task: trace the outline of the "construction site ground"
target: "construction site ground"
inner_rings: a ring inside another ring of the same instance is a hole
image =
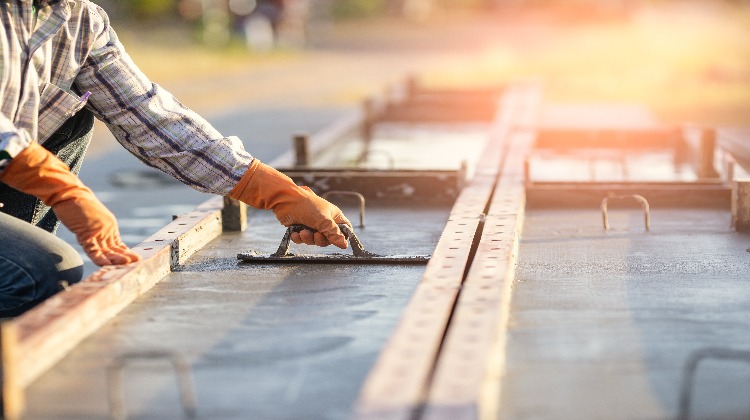
[[[307,49],[249,58],[188,49],[134,48],[132,53],[148,73],[190,107],[205,115],[224,135],[238,135],[251,153],[268,163],[290,148],[293,133],[319,131],[370,94],[377,94],[414,73],[430,83],[459,87],[508,83],[519,78],[540,78],[548,100],[640,102],[652,107],[663,120],[701,118],[702,123],[740,125],[749,108],[750,71],[738,63],[749,57],[747,16],[730,9],[690,3],[686,6],[644,9],[625,20],[594,21],[558,19],[546,13],[527,15],[444,16],[422,24],[398,22],[346,23],[329,29]],[[424,267],[324,265],[292,270],[280,266],[248,268],[237,264],[234,254],[252,249],[271,253],[284,233],[268,213],[253,212],[248,232],[222,235],[82,344],[29,388],[26,418],[103,418],[111,408],[107,367],[118,354],[164,349],[181,353],[190,361],[196,385],[199,418],[349,418],[362,383],[419,281]],[[736,325],[746,326],[746,238],[733,235],[725,220],[710,212],[654,212],[654,240],[642,244],[638,215],[611,221],[617,228],[610,234],[592,233],[599,220],[596,212],[533,211],[527,213],[508,338],[508,377],[515,380],[502,393],[502,414],[511,417],[567,418],[573,410],[578,418],[608,418],[618,403],[639,418],[671,417],[677,410],[681,363],[689,349],[670,348],[680,342],[739,345],[746,339]],[[81,177],[117,215],[125,241],[134,246],[179,214],[210,198],[147,168],[117,145],[103,126],[99,126]],[[386,254],[429,253],[445,225],[450,206],[374,206],[368,247]],[[147,362],[125,370],[124,394],[129,418],[174,418],[180,409],[173,373],[161,365]],[[715,53],[712,42],[730,40],[735,55],[710,65],[688,64],[690,53],[674,53],[670,66],[658,66],[648,59],[707,35],[699,62]],[[729,316],[703,319],[681,337],[669,337],[669,326],[653,320],[698,309],[706,313],[720,309]],[[627,398],[582,405],[570,402],[595,399],[591,385],[604,374],[625,377],[605,386],[620,389]],[[669,288],[687,287],[676,283],[678,273],[700,297],[677,296],[665,303]],[[748,409],[730,396],[718,408],[722,414],[746,413]],[[589,367],[553,372],[542,368],[560,360]],[[564,282],[560,272],[574,278],[580,269],[598,284]],[[643,347],[621,348],[622,335],[639,335]],[[534,395],[558,393],[561,388],[565,393],[541,406]],[[665,21],[676,23],[672,37],[656,30]],[[140,43],[149,36],[126,32],[122,39]],[[714,394],[699,408],[715,414]],[[612,244],[612,255],[598,255],[604,242]],[[554,346],[536,346],[539,340],[555,336]],[[671,99],[654,93],[657,88],[674,93]],[[356,208],[345,207],[349,219],[356,220]],[[716,32],[729,15],[733,23]],[[661,359],[672,349],[676,360]],[[684,248],[689,257],[670,251]],[[731,380],[741,375],[729,370]],[[69,232],[59,233],[73,242]]]

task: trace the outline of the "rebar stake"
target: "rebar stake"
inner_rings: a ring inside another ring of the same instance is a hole
[[[126,353],[117,356],[107,370],[107,380],[110,411],[110,415],[113,420],[126,420],[123,380],[125,366],[130,362],[136,360],[160,360],[165,359],[169,360],[174,368],[177,377],[181,402],[185,418],[192,419],[196,418],[197,408],[195,389],[189,366],[183,357],[173,352],[156,350],[149,351]]]
[[[320,195],[324,199],[328,199],[329,196],[334,195],[339,195],[352,196],[357,198],[359,203],[359,227],[364,229],[365,225],[364,221],[365,213],[365,200],[364,196],[360,193],[352,191],[343,191],[335,190],[329,191]]]
[[[611,199],[619,199],[632,198],[639,202],[644,211],[645,230],[650,232],[650,209],[648,201],[642,196],[637,194],[630,195],[610,195],[604,198],[601,202],[602,217],[603,221],[604,231],[609,230],[610,226],[608,220],[608,201]]]
[[[725,348],[703,348],[695,351],[690,355],[684,366],[679,398],[679,403],[677,420],[688,420],[690,416],[690,409],[695,375],[699,364],[702,360],[709,359],[740,361],[750,363],[750,351],[729,349]]]

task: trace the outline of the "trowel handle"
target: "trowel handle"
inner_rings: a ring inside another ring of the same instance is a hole
[[[303,230],[308,230],[313,232],[317,232],[318,230],[303,224],[293,224],[287,227],[290,233],[299,232]],[[353,233],[351,229],[347,224],[342,223],[337,225],[345,237],[348,241]]]
[[[348,224],[338,224],[338,226],[344,236],[350,243],[352,250],[354,256],[362,257],[366,257],[375,255],[364,249],[364,247]],[[289,247],[290,245],[291,233],[298,232],[304,230],[308,230],[313,232],[317,232],[317,230],[308,226],[301,224],[294,224],[289,226],[277,252],[272,255],[279,256],[283,256],[288,254]]]

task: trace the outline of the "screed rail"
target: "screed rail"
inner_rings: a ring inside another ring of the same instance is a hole
[[[404,311],[398,326],[373,367],[361,391],[355,416],[363,419],[473,418],[483,412],[489,415],[496,410],[483,404],[483,393],[497,389],[502,362],[495,350],[502,346],[502,336],[493,336],[499,323],[505,322],[503,307],[512,276],[513,256],[516,248],[518,219],[522,217],[523,201],[522,165],[523,141],[514,148],[509,143],[518,130],[533,114],[540,93],[535,84],[510,86],[501,97],[490,139],[474,176],[461,192],[451,211],[449,219],[421,281]],[[503,169],[502,162],[512,162]],[[507,182],[500,174],[508,176]]]

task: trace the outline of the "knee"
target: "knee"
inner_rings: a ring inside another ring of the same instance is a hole
[[[83,260],[71,246],[53,249],[47,249],[41,252],[18,258],[18,255],[12,256],[0,255],[0,317],[8,317],[17,316],[63,289],[62,282],[72,284],[80,281],[83,276]]]
[[[0,214],[0,251],[0,317],[15,316],[53,295],[62,289],[61,282],[64,281],[70,284],[80,281],[83,275],[83,260],[75,249],[59,238],[37,227],[8,215]]]
[[[66,282],[72,284],[79,282],[83,276],[83,268],[84,262],[78,252],[66,243],[64,246],[60,246],[52,250],[47,250],[47,262],[51,265],[48,270],[54,272],[54,275],[58,282]]]

